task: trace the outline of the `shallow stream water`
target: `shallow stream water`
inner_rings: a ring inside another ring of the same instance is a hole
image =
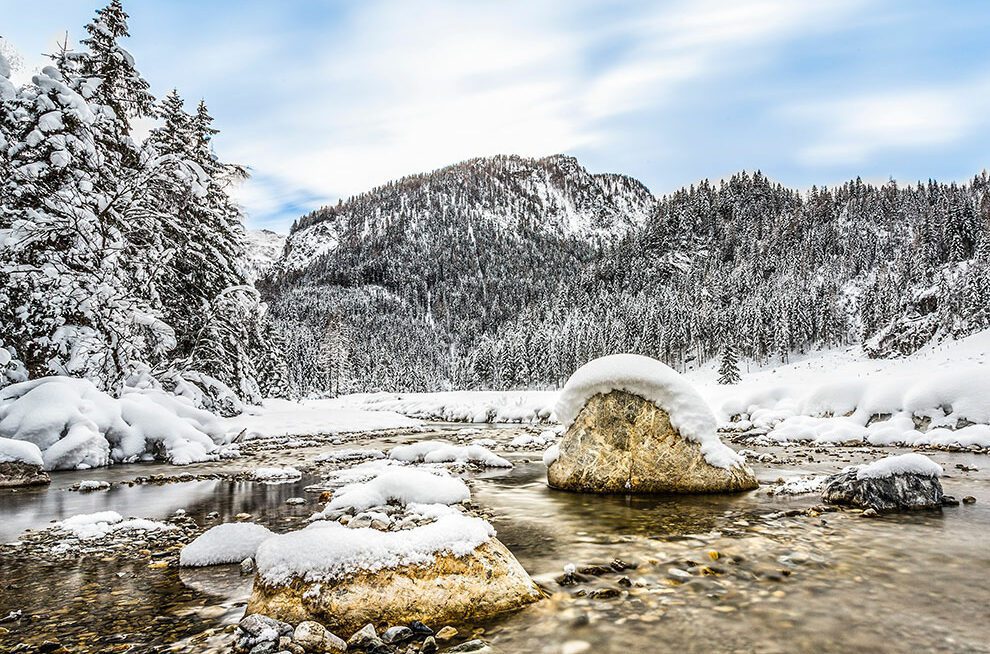
[[[491,511],[500,538],[548,593],[548,600],[484,624],[461,626],[461,636],[478,635],[499,652],[625,652],[629,650],[697,652],[990,652],[990,459],[963,453],[931,453],[950,473],[943,481],[947,494],[975,497],[978,502],[931,513],[903,514],[870,519],[848,511],[819,513],[817,495],[773,497],[762,490],[738,495],[641,497],[574,494],[548,489],[538,452],[507,453],[515,468],[469,475],[475,503]],[[0,646],[55,639],[79,652],[211,651],[230,641],[221,631],[241,618],[252,580],[232,565],[198,570],[155,566],[153,560],[123,560],[95,550],[77,561],[54,563],[0,557],[0,618],[18,610],[22,617],[0,622]],[[449,437],[457,427],[437,426],[427,433],[358,436],[344,444],[264,451],[251,457],[178,469],[154,464],[55,474],[51,488],[0,492],[0,541],[12,541],[22,532],[77,513],[111,510],[124,514],[161,520],[180,508],[204,527],[210,512],[220,512],[220,523],[244,512],[278,532],[296,528],[318,507],[315,495],[303,491],[317,476],[279,485],[217,479],[115,487],[108,491],[79,493],[67,489],[82,479],[126,480],[146,474],[214,473],[267,465],[305,465],[321,452],[344,447],[379,447],[431,437]],[[807,473],[831,472],[893,450],[754,448],[774,455],[776,462],[754,466],[763,483]],[[577,566],[580,580],[572,586],[558,583],[566,564]],[[491,428],[476,436],[508,442],[515,430]],[[307,497],[306,506],[286,506],[289,497]],[[963,471],[956,464],[981,469]]]

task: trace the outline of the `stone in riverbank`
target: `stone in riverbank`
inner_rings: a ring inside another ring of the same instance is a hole
[[[588,400],[564,435],[559,446],[559,458],[548,467],[548,484],[554,488],[605,493],[622,492],[653,493],[712,493],[750,490],[759,486],[750,468],[741,463],[725,468],[713,466],[706,460],[700,444],[686,439],[672,426],[667,411],[639,396],[619,389],[608,393],[595,395]]]
[[[26,487],[49,484],[51,480],[47,472],[43,471],[42,466],[20,461],[9,461],[0,463],[0,488]]]
[[[831,476],[825,481],[822,492],[822,500],[828,503],[838,504],[871,509],[880,512],[939,508],[942,504],[943,490],[938,477],[914,473],[893,474],[889,476],[858,478],[856,468]]]
[[[421,620],[429,624],[458,623],[474,621],[519,608],[540,599],[541,592],[512,554],[496,538],[490,538],[464,557],[437,553],[432,563],[383,569],[375,572],[357,571],[337,581],[307,581],[297,578],[283,585],[267,585],[258,575],[247,608],[248,613],[260,613],[293,623],[309,620],[317,621],[338,634],[349,634],[370,623],[407,624],[414,620]]]

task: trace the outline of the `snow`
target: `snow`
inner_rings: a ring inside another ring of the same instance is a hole
[[[269,482],[274,482],[291,481],[301,478],[302,474],[298,469],[291,467],[260,467],[251,471],[251,478],[256,481]]]
[[[268,528],[258,524],[246,522],[244,523],[228,523],[214,526],[196,538],[181,550],[179,562],[181,566],[206,566],[229,563],[237,563],[249,557],[254,557],[259,545],[264,541],[274,535]]]
[[[235,435],[245,430],[247,438],[333,434],[417,427],[420,421],[387,411],[368,411],[346,407],[337,399],[304,400],[300,402],[277,399],[268,399],[259,407],[248,407],[245,413],[226,419],[227,431]]]
[[[311,582],[334,580],[357,571],[374,572],[378,570],[418,564],[425,565],[431,563],[437,554],[466,555],[495,535],[495,530],[484,520],[455,513],[441,515],[433,522],[410,530],[385,532],[369,528],[350,529],[336,522],[324,521],[316,522],[304,529],[268,539],[257,548],[256,563],[258,574],[266,584],[284,585],[298,578]]]
[[[388,411],[427,421],[518,424],[523,423],[536,424],[547,423],[552,419],[553,407],[557,395],[557,391],[449,391],[447,392],[390,394],[386,393],[349,395],[339,400],[351,406],[371,411]]]
[[[317,463],[341,463],[355,461],[380,459],[385,458],[385,454],[381,450],[371,449],[363,449],[356,448],[352,449],[344,449],[327,452],[317,456],[313,461]]]
[[[917,453],[908,453],[900,455],[891,456],[857,467],[857,479],[882,478],[900,474],[913,474],[930,477],[940,477],[943,471],[940,465],[925,455]]]
[[[464,464],[471,463],[486,467],[499,467],[506,468],[513,467],[511,463],[505,459],[493,453],[485,447],[477,444],[472,444],[465,446],[459,446],[440,441],[423,441],[415,443],[396,447],[389,452],[389,458],[406,462],[445,463],[450,462]]]
[[[795,355],[790,363],[754,369],[743,374],[741,384],[721,387],[715,383],[714,363],[686,375],[716,409],[725,427],[764,435],[759,442],[772,443],[807,442],[824,445],[842,443],[913,447],[935,446],[990,447],[990,329],[962,339],[930,345],[908,357],[888,360],[868,358],[858,346]]]
[[[459,478],[438,474],[422,469],[400,467],[382,472],[370,480],[345,486],[336,492],[326,508],[330,510],[349,508],[360,511],[394,502],[402,504],[452,504],[470,500],[470,493],[465,483]]]
[[[543,462],[546,467],[548,467],[558,460],[560,455],[559,446],[558,444],[554,444],[545,451],[543,455]]]
[[[109,534],[122,531],[161,531],[177,529],[175,526],[165,523],[143,519],[130,519],[126,520],[118,513],[114,511],[104,511],[90,514],[79,514],[55,523],[55,527],[69,533],[79,539],[85,540],[103,537]]]
[[[32,443],[40,449],[45,469],[80,469],[138,460],[161,449],[169,463],[181,465],[218,458],[218,446],[227,442],[223,422],[211,413],[198,409],[189,401],[155,389],[124,388],[120,398],[114,398],[101,391],[89,380],[64,377],[45,377],[12,385],[0,390],[0,438]]]
[[[282,254],[287,237],[269,230],[262,229],[260,230],[247,230],[244,235],[245,253],[244,263],[249,281],[253,282],[267,273]]]
[[[596,359],[584,365],[571,375],[560,394],[556,406],[556,416],[566,429],[570,427],[587,401],[597,394],[605,394],[615,390],[621,390],[640,396],[668,412],[671,424],[683,437],[700,445],[702,453],[708,463],[717,467],[726,468],[744,463],[742,457],[721,442],[716,434],[717,423],[714,415],[705,401],[685,378],[666,365],[651,358],[632,354],[616,354]]]
[[[792,495],[812,493],[820,491],[822,486],[829,475],[810,475],[795,478],[788,480],[783,484],[769,487],[768,494],[773,495]]]
[[[519,435],[513,438],[509,445],[516,447],[544,447],[552,444],[556,442],[558,435],[554,430],[546,430],[537,435],[527,434]]]
[[[15,462],[21,462],[39,466],[44,464],[42,453],[38,446],[31,442],[0,437],[0,463]]]
[[[77,490],[86,492],[90,491],[107,490],[110,488],[110,483],[106,481],[92,480],[83,480],[77,486]]]

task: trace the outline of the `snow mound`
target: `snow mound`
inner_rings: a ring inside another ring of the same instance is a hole
[[[12,385],[0,390],[0,437],[32,443],[40,449],[45,469],[81,469],[137,460],[143,457],[163,453],[168,462],[178,465],[216,459],[219,445],[227,442],[222,421],[212,414],[197,408],[189,401],[159,390],[125,388],[120,398],[114,398],[104,393],[88,380],[65,377],[47,377]]]
[[[768,495],[795,495],[811,493],[820,491],[825,482],[829,477],[829,475],[811,475],[791,479],[780,485],[770,487],[768,490]]]
[[[302,474],[298,469],[291,467],[260,467],[251,471],[251,478],[256,481],[269,482],[279,482],[295,480],[301,478]]]
[[[335,522],[323,521],[314,523],[304,529],[268,539],[258,547],[256,558],[258,574],[264,582],[273,585],[283,585],[299,578],[309,582],[334,580],[358,571],[374,571],[402,566],[431,563],[437,554],[466,555],[495,535],[495,529],[483,519],[451,513],[441,515],[433,523],[400,532],[384,532],[369,528],[350,529]]]
[[[31,442],[0,437],[0,463],[21,462],[39,466],[43,466],[44,464],[42,453],[38,446]]]
[[[114,511],[106,511],[89,514],[79,514],[58,522],[53,526],[69,533],[78,539],[85,540],[103,537],[111,533],[123,531],[165,531],[177,529],[174,525],[145,519],[132,519],[124,520],[120,514]]]
[[[546,467],[550,467],[555,462],[559,459],[560,453],[558,444],[554,444],[545,451],[543,455],[543,462]]]
[[[238,563],[246,558],[255,556],[258,546],[264,541],[275,534],[261,524],[247,523],[228,523],[215,526],[200,535],[181,550],[179,562],[181,566],[206,566],[229,563]]]
[[[557,441],[558,434],[552,430],[545,430],[538,435],[526,434],[522,434],[513,438],[509,445],[516,447],[544,447],[552,444]]]
[[[327,506],[329,510],[352,508],[357,511],[362,511],[375,506],[380,506],[393,502],[407,505],[412,503],[421,504],[452,504],[470,500],[470,493],[465,483],[459,478],[434,474],[425,470],[413,468],[398,468],[383,472],[369,481],[345,486],[337,491]]]
[[[726,468],[743,463],[743,458],[721,442],[716,434],[717,422],[714,415],[702,397],[682,376],[666,365],[649,357],[632,354],[616,354],[596,359],[579,368],[567,381],[558,399],[555,412],[558,419],[566,429],[571,426],[582,408],[593,396],[619,390],[637,395],[653,403],[667,412],[672,426],[685,438],[698,444],[707,462],[716,467]]]
[[[862,465],[857,468],[857,479],[882,478],[900,474],[915,474],[930,477],[940,477],[943,471],[940,465],[928,457],[918,453],[906,454],[886,457],[868,464]]]
[[[472,463],[486,467],[494,467],[509,468],[513,465],[505,459],[495,454],[483,446],[476,444],[460,446],[438,441],[423,441],[415,443],[396,447],[389,452],[389,458],[409,463],[421,462],[430,463],[459,463],[463,464]]]
[[[368,411],[344,407],[338,399],[305,400],[300,402],[278,399],[266,399],[261,407],[248,407],[244,413],[227,419],[227,427],[231,434],[245,432],[248,439],[269,437],[325,435],[418,427],[421,422],[399,414],[385,411]]]

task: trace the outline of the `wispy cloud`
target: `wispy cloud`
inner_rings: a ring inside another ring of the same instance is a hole
[[[990,79],[980,79],[949,86],[897,89],[891,91],[867,93],[859,96],[790,107],[784,111],[785,116],[803,124],[812,136],[809,143],[796,152],[799,161],[807,165],[845,165],[865,162],[873,155],[888,151],[904,151],[951,144],[990,124]]]

